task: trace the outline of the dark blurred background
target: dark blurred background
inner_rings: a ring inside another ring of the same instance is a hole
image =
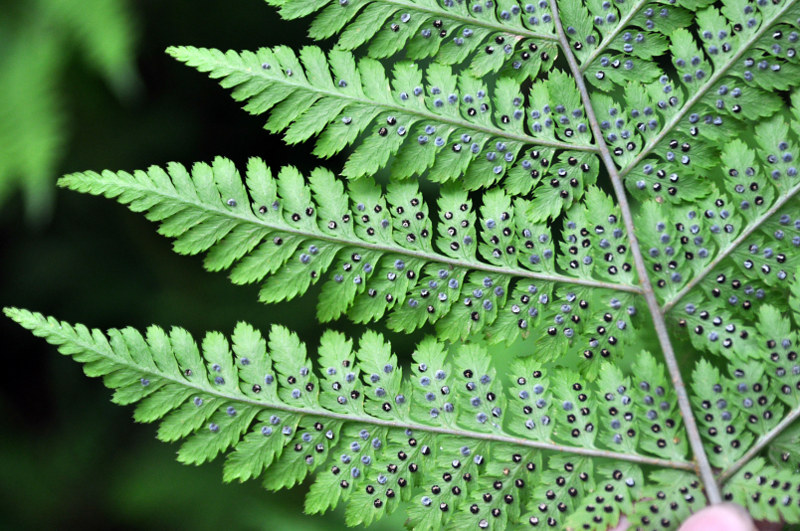
[[[287,150],[279,138],[262,130],[263,118],[248,116],[214,81],[168,58],[163,50],[173,43],[245,50],[282,43],[298,46],[305,42],[305,22],[287,23],[278,18],[274,9],[259,0],[0,0],[0,179],[0,305],[23,307],[96,328],[182,325],[197,336],[207,330],[231,331],[236,321],[244,319],[265,331],[269,323],[284,323],[312,343],[321,334],[313,316],[314,294],[274,308],[257,303],[257,286],[234,287],[223,274],[205,273],[200,259],[177,256],[151,223],[111,201],[56,189],[56,177],[69,172],[101,169],[131,170],[175,160],[187,164],[223,155],[243,166],[249,156],[262,156],[273,166],[292,163],[306,170],[321,163],[309,155],[311,145]],[[155,441],[155,426],[133,424],[130,409],[114,406],[100,381],[86,379],[78,365],[3,317],[0,321],[4,381],[0,388],[0,529],[287,529],[336,529],[344,527],[342,510],[320,518],[301,515],[305,486],[289,492],[269,493],[257,483],[222,485],[221,460],[199,467],[186,467],[173,460],[178,446]],[[401,527],[403,514],[375,525],[376,530]],[[391,336],[399,353],[411,346],[408,338]],[[344,321],[333,327],[354,332]],[[340,159],[326,164],[335,170],[341,167]]]

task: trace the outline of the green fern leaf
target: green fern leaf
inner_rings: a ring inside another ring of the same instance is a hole
[[[205,265],[210,270],[230,269],[234,284],[265,280],[259,296],[263,302],[276,302],[304,294],[312,284],[324,279],[316,315],[325,322],[347,314],[357,322],[368,322],[389,313],[389,326],[400,331],[412,331],[429,322],[438,324],[440,337],[457,339],[480,333],[498,342],[529,334],[535,323],[565,312],[563,303],[575,305],[583,320],[567,326],[557,334],[543,333],[542,341],[553,346],[553,355],[570,348],[579,353],[588,345],[580,339],[580,331],[606,322],[607,308],[614,310],[617,338],[595,346],[620,349],[629,335],[628,323],[633,310],[631,293],[636,291],[626,250],[609,260],[590,249],[563,266],[572,276],[556,273],[550,230],[528,215],[531,206],[522,199],[513,199],[499,190],[485,196],[479,225],[467,194],[455,188],[443,190],[438,203],[440,214],[433,217],[414,182],[392,183],[385,194],[365,180],[358,180],[347,189],[326,170],[314,170],[307,181],[292,167],[283,168],[276,178],[259,158],[249,161],[245,187],[233,164],[219,157],[212,165],[196,164],[191,173],[178,164],[136,172],[74,174],[63,178],[60,184],[79,191],[114,197],[136,211],[144,211],[149,219],[161,222],[159,233],[175,239],[174,249],[181,254],[207,253]],[[604,214],[614,206],[600,191],[589,188],[586,209],[577,205],[566,224],[577,232],[579,226],[618,225],[617,216]],[[627,240],[619,227],[593,234],[598,250],[602,250],[601,235],[620,243]],[[620,264],[615,275],[593,265],[602,262]],[[580,235],[567,235],[562,248],[572,247]],[[438,218],[439,238],[432,238],[432,219]],[[592,292],[587,287],[604,288]]]
[[[800,517],[797,506],[793,502],[793,495],[787,493],[786,485],[790,488],[793,484],[791,480],[795,475],[791,470],[780,470],[765,464],[764,459],[756,458],[748,466],[731,479],[726,488],[726,497],[742,505],[746,505],[754,518],[773,521],[795,521]]]
[[[477,3],[470,7],[462,3],[402,2],[376,2],[369,0],[347,0],[338,2],[268,1],[280,8],[279,13],[284,19],[295,19],[320,11],[308,30],[313,39],[325,39],[339,34],[337,45],[340,49],[352,50],[366,44],[368,54],[375,58],[389,57],[403,51],[408,59],[419,60],[434,56],[443,64],[454,65],[468,62],[471,75],[480,76],[499,71],[519,79],[534,78],[540,71],[549,69],[558,53],[552,19],[547,2],[540,1],[528,4],[523,8],[515,2],[503,2],[484,5]]]
[[[252,114],[271,113],[265,128],[273,132],[285,131],[285,141],[294,144],[318,135],[314,154],[326,158],[345,149],[363,134],[368,134],[349,157],[343,171],[344,176],[355,178],[373,174],[387,165],[392,156],[392,175],[401,179],[425,172],[438,182],[452,181],[464,174],[464,184],[470,189],[487,186],[508,174],[516,189],[526,192],[543,177],[544,170],[534,172],[535,167],[549,168],[551,163],[530,147],[568,149],[550,171],[558,171],[570,156],[581,157],[581,152],[594,151],[585,119],[567,128],[549,119],[547,126],[537,125],[530,134],[523,126],[526,110],[517,84],[506,78],[499,79],[491,92],[483,82],[464,74],[456,75],[449,68],[433,63],[424,72],[413,63],[396,63],[391,82],[379,62],[366,58],[356,62],[351,53],[333,50],[327,56],[317,47],[304,47],[298,55],[286,47],[239,53],[177,46],[167,51],[176,58],[221,80],[222,87],[234,89],[232,95],[237,101],[246,101],[245,109]],[[569,110],[561,109],[561,113],[576,111],[582,115],[580,101],[574,83],[565,75],[546,82],[538,82],[535,89],[553,94],[572,94]]]
[[[675,528],[705,505],[733,500],[758,519],[798,523],[795,441],[800,410],[800,367],[797,362],[800,223],[797,204],[800,127],[799,58],[800,7],[796,1],[682,0],[669,5],[644,1],[426,2],[411,0],[273,1],[285,19],[317,14],[310,31],[313,38],[339,37],[336,50],[275,48],[241,53],[186,47],[169,48],[169,54],[220,81],[251,114],[269,114],[266,128],[292,144],[316,138],[315,154],[324,158],[350,150],[343,172],[348,185],[321,168],[305,177],[289,166],[274,177],[262,160],[251,159],[244,179],[225,158],[187,170],[178,164],[146,171],[72,174],[60,182],[73,190],[113,197],[156,222],[180,254],[205,253],[208,270],[230,270],[233,283],[263,282],[260,297],[266,303],[295,298],[321,282],[316,315],[324,322],[346,315],[359,324],[384,318],[391,329],[407,334],[434,323],[437,337],[420,341],[407,379],[383,337],[370,331],[356,344],[337,332],[322,334],[315,369],[305,346],[288,330],[275,326],[267,340],[248,325],[239,324],[231,339],[209,332],[199,349],[186,332],[112,330],[106,335],[12,308],[8,315],[83,363],[89,376],[103,376],[119,404],[140,403],[135,418],[160,422],[159,438],[185,441],[178,459],[197,464],[231,448],[225,479],[261,477],[272,490],[292,486],[316,474],[305,503],[307,512],[323,512],[343,503],[349,525],[368,524],[407,502],[408,525],[419,528],[544,526],[606,530],[625,517],[639,528]],[[519,344],[527,356],[501,368],[478,343],[444,343],[482,340]],[[435,201],[425,199],[414,176],[436,182]],[[374,176],[389,167],[385,189]],[[381,59],[395,58],[389,76]]]
[[[3,155],[0,159],[0,204],[19,189],[24,195],[26,214],[31,221],[39,224],[47,220],[52,210],[54,196],[52,184],[55,179],[68,137],[67,97],[62,87],[64,70],[75,52],[120,95],[130,94],[136,87],[136,76],[132,66],[135,43],[134,18],[126,3],[112,0],[65,1],[57,0],[43,0],[25,8],[15,9],[8,5],[0,25],[0,41],[4,42],[0,55],[0,142],[3,146]]]
[[[464,345],[454,357],[432,337],[421,342],[415,353],[411,376],[404,378],[390,347],[378,333],[365,333],[356,349],[352,341],[335,332],[325,332],[320,344],[317,370],[308,359],[305,345],[285,328],[273,326],[268,339],[247,324],[238,323],[230,340],[216,332],[207,333],[200,348],[184,329],[174,328],[168,333],[153,325],[144,336],[131,328],[103,332],[75,326],[23,310],[7,309],[5,314],[83,364],[88,376],[101,377],[114,392],[113,401],[122,405],[137,403],[136,420],[161,423],[157,435],[163,441],[183,440],[177,460],[198,465],[230,449],[223,474],[226,481],[263,477],[269,489],[287,488],[316,473],[305,504],[308,512],[322,512],[340,503],[348,503],[348,524],[368,523],[397,508],[400,500],[411,500],[410,520],[420,529],[452,525],[477,525],[490,518],[502,525],[540,518],[556,522],[589,516],[577,510],[592,497],[596,484],[607,482],[625,491],[629,506],[637,498],[643,479],[641,464],[690,469],[692,465],[683,459],[662,460],[660,450],[631,445],[628,452],[618,452],[613,440],[602,435],[594,445],[595,435],[608,430],[599,395],[617,392],[618,379],[588,387],[566,372],[550,376],[518,364],[512,379],[516,385],[507,391],[484,348]],[[541,414],[540,402],[551,404],[552,417]],[[615,525],[620,511],[605,517]],[[577,424],[571,417],[573,410],[584,418]],[[534,428],[539,422],[547,427],[547,435],[540,431]],[[562,485],[554,498],[551,484]],[[538,413],[526,412],[531,403]]]

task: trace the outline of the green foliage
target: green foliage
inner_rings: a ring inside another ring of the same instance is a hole
[[[0,141],[3,154],[0,158],[0,203],[19,189],[23,190],[27,214],[31,220],[40,221],[49,217],[53,195],[53,183],[67,138],[64,125],[66,120],[64,92],[69,93],[63,81],[63,71],[76,53],[118,93],[123,96],[135,86],[133,69],[134,22],[124,2],[112,0],[67,1],[51,0],[27,1],[24,6],[6,6],[0,25],[0,100]]]
[[[726,484],[726,498],[747,507],[755,519],[773,521],[797,521],[800,517],[797,506],[792,503],[794,497],[786,492],[794,485],[792,479],[797,476],[794,471],[789,469],[779,469],[765,464],[763,459],[755,458],[750,463]]]
[[[354,181],[346,189],[328,170],[314,169],[307,181],[294,167],[283,168],[276,177],[260,159],[250,159],[244,184],[233,163],[219,157],[212,165],[196,164],[191,173],[178,163],[144,172],[90,172],[65,176],[60,183],[75,190],[117,198],[135,211],[146,211],[149,219],[161,222],[160,233],[175,238],[174,250],[185,255],[206,252],[205,266],[210,270],[230,269],[233,283],[258,282],[267,276],[259,295],[264,302],[277,302],[304,294],[312,284],[323,281],[316,315],[323,322],[346,314],[356,322],[368,322],[389,314],[388,327],[408,333],[427,323],[436,323],[439,337],[456,341],[477,334],[489,336],[491,342],[510,342],[536,328],[540,344],[553,345],[553,357],[570,348],[576,355],[590,347],[591,340],[568,342],[563,334],[552,334],[537,324],[551,321],[567,310],[551,301],[556,296],[575,307],[574,314],[583,317],[565,328],[567,335],[605,325],[608,318],[586,310],[597,308],[613,311],[618,335],[597,344],[609,351],[621,349],[636,330],[627,326],[633,306],[633,275],[613,275],[591,264],[622,262],[628,255],[604,259],[598,246],[580,251],[581,267],[572,270],[565,264],[566,275],[557,273],[552,230],[529,216],[531,203],[496,190],[484,196],[479,220],[466,193],[456,188],[443,188],[435,209],[428,207],[415,181],[391,182],[384,195],[378,186],[365,180]],[[586,203],[570,210],[567,225],[609,226],[614,244],[626,242],[618,222],[610,224],[606,214],[615,210],[612,201],[597,189],[590,188]],[[438,224],[439,237],[434,239],[432,220]],[[565,249],[573,235],[558,245]]]
[[[463,178],[467,188],[474,189],[490,185],[508,172],[526,144],[589,151],[591,138],[585,131],[577,136],[549,129],[533,134],[524,132],[523,120],[525,108],[519,86],[508,79],[499,79],[490,92],[484,82],[465,74],[456,75],[447,67],[434,63],[424,71],[414,63],[402,62],[394,64],[392,80],[388,80],[382,64],[366,57],[356,63],[352,53],[333,50],[327,57],[318,47],[305,47],[297,54],[287,47],[238,53],[178,46],[167,51],[176,58],[216,78],[222,78],[222,85],[233,90],[235,100],[247,102],[244,109],[253,114],[271,113],[266,129],[273,132],[285,131],[284,139],[289,143],[298,143],[318,135],[314,155],[328,157],[345,149],[367,130],[369,135],[353,150],[343,170],[343,176],[358,178],[374,174],[391,160],[393,178],[404,179],[428,170],[434,181],[443,182]],[[573,82],[565,75],[551,82],[542,82],[535,90],[560,94],[571,91],[575,104],[579,99]],[[525,193],[531,189],[530,177],[524,178],[520,167],[514,172],[515,188]],[[586,184],[594,183],[596,176],[596,166],[583,171]],[[589,160],[578,151],[562,153],[562,167],[569,156],[580,157],[584,163]],[[580,187],[574,195],[579,199]],[[489,152],[479,157],[482,150]]]
[[[356,344],[340,333],[328,331],[321,337],[317,368],[309,360],[305,345],[285,328],[273,326],[267,339],[249,325],[239,322],[230,339],[216,332],[207,333],[199,346],[184,329],[149,327],[144,335],[131,328],[102,332],[68,324],[23,310],[8,309],[5,314],[81,363],[87,376],[103,378],[117,404],[138,404],[133,416],[137,422],[160,422],[158,438],[166,442],[183,440],[177,460],[198,465],[231,448],[223,469],[225,481],[261,478],[270,490],[290,487],[316,471],[306,502],[307,512],[322,512],[341,501],[347,503],[348,524],[367,524],[398,507],[399,501],[421,501],[409,514],[414,526],[435,529],[445,524],[473,526],[490,518],[497,527],[523,518],[562,519],[560,503],[575,508],[590,504],[604,482],[615,484],[629,502],[639,499],[643,473],[638,464],[691,468],[685,459],[686,445],[668,441],[673,452],[643,442],[656,434],[646,432],[623,453],[615,452],[613,413],[600,402],[633,401],[632,409],[647,409],[644,388],[665,378],[663,369],[646,353],[636,379],[604,378],[592,386],[577,380],[572,372],[532,370],[532,359],[516,365],[506,385],[497,374],[485,349],[463,344],[452,354],[434,338],[423,339],[413,356],[412,373],[406,378],[390,346],[379,333],[366,332]],[[563,477],[566,484],[555,499],[550,496],[551,486]],[[615,370],[606,361],[603,372]],[[661,388],[667,401],[672,392]]]
[[[382,0],[275,0],[281,15],[289,20],[316,13],[309,36],[338,39],[335,49],[277,47],[240,52],[173,46],[167,53],[218,80],[252,114],[268,116],[265,128],[294,144],[315,139],[315,154],[324,158],[348,151],[341,179],[328,170],[271,169],[260,159],[250,159],[243,177],[228,159],[130,172],[75,173],[62,178],[62,187],[115,199],[154,221],[180,254],[204,254],[207,270],[228,270],[234,284],[261,282],[260,299],[270,304],[303,296],[318,282],[317,318],[324,323],[345,316],[357,323],[383,321],[396,333],[436,332],[419,342],[408,378],[382,335],[367,331],[356,346],[342,334],[325,331],[314,364],[296,335],[274,326],[267,341],[249,325],[239,324],[231,339],[209,332],[199,348],[182,329],[92,331],[12,308],[7,315],[84,364],[89,376],[103,376],[119,404],[138,402],[135,419],[160,422],[159,438],[184,441],[178,460],[197,465],[229,449],[225,480],[261,477],[271,490],[293,486],[315,472],[306,501],[307,512],[323,512],[343,502],[350,524],[369,524],[407,501],[408,525],[419,528],[542,526],[599,529],[615,526],[623,515],[640,528],[674,528],[703,506],[725,500],[741,503],[758,519],[798,523],[796,421],[800,413],[800,366],[797,362],[798,295],[800,102],[797,43],[800,13],[796,0],[651,3],[644,1],[437,2]],[[483,343],[517,343],[526,353],[500,376]],[[423,193],[417,179],[429,180],[437,190]]]

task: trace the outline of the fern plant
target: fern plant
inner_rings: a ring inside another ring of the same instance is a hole
[[[3,4],[4,15],[0,21],[0,103],[0,142],[3,146],[0,158],[0,204],[20,189],[24,196],[26,215],[30,221],[40,223],[50,217],[54,198],[53,185],[67,140],[66,82],[62,79],[71,55],[75,52],[122,97],[135,92],[138,81],[133,67],[136,36],[135,20],[126,3],[112,0],[69,1],[36,0],[17,5]]]
[[[314,475],[304,507],[311,514],[344,503],[349,525],[368,524],[402,506],[411,528],[550,528],[605,529],[626,518],[641,529],[671,529],[703,506],[733,500],[761,521],[800,523],[796,418],[800,415],[800,364],[797,360],[800,286],[796,280],[799,240],[797,155],[800,138],[800,68],[796,51],[800,13],[796,0],[651,1],[505,0],[273,0],[282,18],[314,17],[308,33],[315,39],[337,39],[332,49],[278,47],[242,53],[184,47],[169,48],[171,56],[219,80],[251,114],[268,114],[266,128],[292,144],[313,139],[319,158],[348,152],[340,177],[322,167],[304,175],[291,166],[272,171],[263,160],[251,158],[243,175],[224,157],[188,168],[176,163],[143,171],[71,174],[59,182],[72,190],[114,198],[157,223],[179,254],[203,254],[209,271],[228,270],[234,284],[261,283],[260,300],[271,304],[303,295],[319,283],[318,320],[382,321],[394,332],[425,332],[414,353],[395,355],[384,336],[369,330],[356,340],[326,330],[313,357],[294,333],[274,325],[267,336],[240,322],[230,338],[211,331],[199,343],[181,328],[91,330],[11,307],[5,314],[83,364],[88,376],[102,376],[119,404],[137,403],[136,421],[160,422],[159,439],[184,442],[178,460],[198,465],[226,451],[225,481],[261,478],[268,489],[286,488]],[[517,341],[528,353],[499,375],[486,346]],[[437,183],[434,198],[421,194],[419,179]]]

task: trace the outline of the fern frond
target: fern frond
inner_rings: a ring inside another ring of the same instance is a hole
[[[433,215],[413,181],[389,184],[386,194],[365,179],[350,183],[348,190],[327,170],[314,170],[307,182],[294,167],[283,168],[276,178],[260,159],[250,159],[245,186],[232,162],[218,157],[212,165],[196,164],[191,173],[178,164],[136,172],[89,172],[63,177],[61,185],[79,191],[111,197],[161,223],[159,233],[175,239],[174,249],[181,254],[206,253],[205,267],[212,271],[230,269],[233,283],[265,282],[259,296],[263,302],[276,302],[304,294],[310,286],[324,279],[317,315],[324,322],[346,314],[357,322],[368,322],[389,313],[389,327],[410,332],[429,322],[438,324],[440,337],[456,339],[479,333],[501,342],[534,332],[557,353],[568,347],[585,361],[592,358],[585,349],[596,348],[607,358],[610,350],[621,349],[632,327],[627,326],[635,312],[632,294],[637,292],[624,244],[626,238],[607,196],[590,188],[585,202],[573,206],[566,221],[561,268],[556,267],[556,251],[550,230],[528,214],[535,205],[497,190],[485,195],[479,220],[466,193],[455,188],[444,188]],[[598,326],[614,327],[617,333],[594,337]],[[439,237],[433,238],[433,220],[437,219]]]
[[[567,28],[567,33],[580,65],[580,70],[593,85],[602,90],[607,90],[615,85],[624,86],[631,81],[655,81],[658,77],[658,70],[651,60],[667,50],[669,37],[676,29],[688,27],[692,20],[692,8],[703,7],[701,2],[686,2],[667,4],[653,2],[646,0],[637,0],[633,2],[587,2],[585,6],[578,3],[568,4],[562,15],[563,21]]]
[[[28,35],[42,34],[42,38],[33,38],[31,42],[4,32],[0,35],[6,43],[0,56],[0,115],[4,124],[0,129],[0,142],[4,146],[3,155],[0,159],[0,202],[4,203],[19,189],[23,191],[29,215],[43,220],[42,214],[51,208],[53,199],[52,182],[64,143],[63,127],[65,118],[56,88],[57,73],[62,61],[60,46],[56,40],[44,36],[45,28],[30,28]],[[29,84],[30,89],[23,91],[18,88]]]
[[[279,14],[286,19],[295,19],[319,12],[309,29],[309,36],[320,41],[338,34],[337,49],[354,50],[365,45],[370,58],[385,58],[401,52],[410,60],[420,60],[433,57],[442,64],[453,65],[468,63],[471,74],[480,77],[497,71],[520,80],[536,77],[538,73],[549,70],[558,55],[557,41],[547,0],[535,0],[522,5],[512,1],[492,2],[478,1],[469,5],[463,2],[427,2],[415,0],[347,0],[318,2],[266,0],[279,8]]]
[[[698,39],[682,27],[688,20],[686,9],[636,2],[615,7],[610,2],[583,7],[577,2],[567,2],[561,7],[565,36],[571,42],[570,56],[601,65],[599,70],[583,71],[589,81],[600,83],[589,99],[607,147],[634,197],[653,197],[672,203],[712,195],[713,189],[701,178],[715,167],[720,152],[717,142],[737,127],[774,114],[783,104],[773,90],[791,87],[787,80],[800,73],[795,54],[786,52],[780,44],[769,45],[769,31],[777,41],[796,24],[795,3],[790,1],[777,5],[743,7],[733,2],[720,9],[690,2],[684,7],[699,10],[698,23],[704,28]],[[239,54],[189,48],[172,48],[173,55],[223,80],[224,86],[241,87],[233,92],[237,100],[250,100],[248,110],[262,113],[286,97],[290,104],[279,104],[267,125],[274,130],[287,129],[290,143],[334,128],[338,135],[321,134],[317,153],[327,156],[342,149],[373,123],[373,129],[344,167],[347,176],[361,176],[384,166],[404,141],[393,137],[394,129],[382,123],[402,112],[418,129],[410,136],[422,144],[403,147],[392,167],[398,179],[430,169],[429,176],[440,181],[453,179],[462,173],[468,190],[487,185],[506,175],[505,187],[513,194],[527,194],[545,174],[522,154],[534,145],[567,150],[559,156],[562,161],[580,151],[598,151],[586,127],[586,111],[569,77],[553,69],[546,80],[537,80],[527,96],[520,93],[518,80],[502,76],[489,99],[496,109],[509,108],[493,114],[497,126],[480,129],[479,142],[472,142],[476,123],[485,124],[474,98],[483,83],[467,74],[453,76],[448,69],[435,63],[428,68],[429,90],[421,84],[422,74],[415,66],[397,62],[393,94],[379,64],[366,58],[358,69],[348,52],[332,52],[328,61],[318,49],[304,48],[302,61],[286,48]],[[349,84],[359,70],[365,87],[368,80],[377,81],[376,95],[370,95],[370,108],[356,114],[359,84],[350,92],[334,85],[329,72]],[[297,72],[302,66],[321,83],[287,83],[285,71]],[[301,16],[315,10],[309,3],[284,2],[284,9],[293,16]],[[665,54],[670,57],[678,77],[667,76],[651,59]],[[275,59],[289,66],[266,73],[259,70],[267,55]],[[615,85],[625,89],[624,101],[611,95]],[[442,116],[449,114],[458,118],[445,120],[447,134],[441,134]],[[477,119],[471,121],[459,107],[475,111]],[[558,155],[548,149],[543,158],[550,162]],[[586,9],[594,13],[594,25],[587,24]],[[548,129],[564,124],[555,138]],[[343,99],[355,103],[345,114]],[[622,59],[605,53],[622,49]],[[342,126],[341,119],[357,125],[349,129]],[[311,127],[303,116],[316,115]],[[340,143],[329,150],[331,135]],[[620,66],[629,73],[614,77]],[[493,145],[505,144],[505,150],[492,150]],[[386,15],[396,12],[390,3]],[[331,5],[325,9],[337,10],[343,6]],[[646,26],[634,35],[630,30]],[[670,175],[670,184],[660,182]]]
[[[800,522],[799,486],[792,478],[800,407],[799,335],[786,309],[800,325],[800,227],[796,163],[800,150],[800,63],[794,44],[800,39],[800,7],[796,0],[679,0],[671,5],[634,0],[553,0],[534,3],[397,0],[268,0],[288,19],[319,13],[310,33],[316,38],[339,36],[338,50],[276,48],[240,53],[188,47],[169,48],[169,54],[220,81],[251,114],[269,114],[266,127],[292,144],[316,138],[315,155],[329,157],[353,147],[343,171],[348,184],[317,168],[306,178],[289,166],[275,177],[260,159],[251,159],[244,181],[230,161],[135,171],[72,174],[60,182],[73,190],[111,197],[152,219],[180,254],[205,254],[208,270],[230,269],[233,283],[263,282],[260,299],[271,303],[300,296],[322,281],[316,314],[324,322],[346,315],[359,324],[386,317],[389,328],[406,333],[434,323],[438,337],[420,342],[408,380],[382,336],[367,332],[356,346],[341,334],[325,332],[318,352],[320,375],[309,364],[305,345],[285,329],[274,326],[268,341],[248,325],[238,324],[231,340],[210,332],[199,349],[184,330],[110,330],[108,336],[16,309],[7,314],[85,364],[89,375],[103,375],[120,403],[140,402],[138,420],[163,420],[159,433],[164,440],[186,439],[178,458],[198,464],[232,447],[225,479],[265,476],[268,488],[290,487],[318,469],[305,504],[308,512],[323,512],[343,501],[349,524],[366,524],[409,500],[409,524],[422,529],[535,526],[604,529],[617,525],[623,515],[640,528],[675,528],[698,508],[726,500],[740,502],[758,519]],[[500,377],[484,347],[466,343],[451,350],[436,340],[510,342],[521,336],[536,346]],[[414,178],[422,175],[441,184],[435,206],[425,201]],[[394,57],[405,47],[405,60],[395,63],[390,78],[377,58]],[[385,191],[371,178],[386,167],[392,174]],[[358,59],[351,51],[363,46],[372,57]],[[664,366],[648,351],[660,347]],[[690,393],[682,375],[692,373]]]
[[[683,451],[672,453],[645,442],[649,435],[626,436],[632,443],[621,446],[614,434],[623,429],[614,422],[619,413],[603,404],[616,403],[638,415],[648,407],[645,397],[650,383],[671,403],[671,389],[654,385],[667,380],[662,368],[645,354],[643,364],[629,376],[605,364],[610,373],[595,385],[583,384],[567,371],[539,371],[532,359],[516,363],[506,384],[496,373],[484,348],[466,345],[449,355],[442,344],[427,338],[416,349],[411,375],[405,379],[389,344],[377,333],[367,332],[356,345],[338,332],[325,332],[319,348],[319,373],[309,362],[304,344],[285,328],[273,326],[267,339],[247,324],[238,323],[230,340],[216,332],[207,333],[199,347],[185,330],[174,328],[168,333],[154,325],[143,335],[130,328],[103,333],[22,310],[5,309],[8,316],[83,364],[87,376],[102,377],[119,405],[138,403],[134,416],[140,422],[161,421],[157,436],[164,441],[183,440],[177,459],[187,464],[200,464],[230,449],[223,474],[226,481],[263,477],[269,489],[289,488],[316,471],[306,502],[307,512],[323,512],[339,503],[348,503],[348,524],[368,523],[397,508],[400,501],[411,501],[409,517],[418,528],[434,528],[444,525],[475,525],[484,519],[499,527],[538,520],[560,523],[568,519],[592,521],[586,508],[609,483],[631,504],[645,492],[641,465],[691,470]],[[679,422],[670,438],[681,439]],[[619,513],[603,516],[616,525]]]
[[[595,183],[598,163],[590,154],[595,151],[574,82],[566,75],[551,74],[550,80],[535,83],[528,106],[517,82],[500,77],[490,91],[482,81],[434,63],[424,71],[413,63],[396,63],[391,82],[379,62],[366,58],[357,61],[349,52],[335,50],[326,55],[317,47],[303,47],[298,56],[286,46],[241,53],[175,46],[167,51],[178,59],[220,80],[223,87],[233,89],[234,100],[247,102],[244,109],[253,114],[271,113],[265,128],[273,132],[286,131],[284,139],[291,144],[318,137],[314,153],[325,158],[340,152],[366,134],[346,161],[342,174],[353,179],[373,174],[391,162],[392,176],[401,179],[426,172],[434,181],[443,182],[459,179],[468,190],[487,186],[508,175],[509,189],[524,194],[550,174],[564,180],[579,178],[582,185]],[[582,188],[573,184],[570,195],[580,196]],[[566,150],[555,161],[554,149]],[[555,99],[564,100],[564,105],[549,105]],[[527,115],[534,117],[526,128]]]
[[[693,376],[693,387],[701,421],[707,428],[703,433],[708,443],[713,444],[710,460],[721,469],[720,480],[725,481],[745,467],[800,417],[800,369],[797,363],[798,334],[789,321],[773,306],[765,305],[760,308],[757,321],[751,326],[734,320],[722,321],[720,317],[712,313],[687,325],[694,326],[695,346],[710,351],[709,345],[730,340],[730,344],[719,352],[727,358],[726,375],[706,361],[699,361]],[[722,335],[722,326],[736,341]],[[758,497],[754,497],[753,502],[758,505]],[[746,341],[746,348],[740,344]]]
[[[634,506],[634,513],[630,521],[643,529],[675,529],[693,513],[697,511],[707,503],[706,498],[696,477],[687,473],[669,470],[663,470],[653,473],[650,478],[652,482],[642,490],[642,501]]]
[[[88,377],[103,377],[118,404],[138,403],[134,417],[141,422],[162,421],[158,434],[163,441],[185,440],[177,458],[184,463],[200,464],[230,449],[223,472],[226,481],[263,477],[270,489],[290,487],[316,471],[305,505],[308,512],[320,512],[346,502],[349,525],[367,524],[407,502],[412,525],[419,528],[478,524],[485,519],[500,528],[523,523],[598,528],[616,524],[622,514],[645,527],[657,525],[670,530],[707,502],[690,462],[685,461],[687,446],[672,388],[663,367],[648,353],[641,353],[629,374],[604,361],[597,382],[577,381],[570,371],[543,368],[533,357],[513,362],[506,379],[497,374],[485,349],[464,344],[451,354],[432,338],[422,341],[413,355],[412,375],[405,379],[390,346],[378,333],[366,332],[357,345],[342,335],[328,330],[320,340],[318,374],[308,359],[305,345],[285,328],[273,326],[268,340],[247,324],[238,323],[230,342],[218,332],[207,333],[200,349],[186,331],[175,327],[168,333],[153,325],[144,336],[130,328],[104,333],[12,307],[5,314],[83,364]],[[726,499],[744,505],[756,518],[799,521],[800,501],[795,499],[796,481],[791,471],[767,466],[757,455],[777,439],[800,415],[800,375],[774,370],[796,361],[796,335],[766,312],[761,321],[767,348],[761,349],[769,371],[752,362],[730,366],[730,378],[702,359],[694,369],[693,384],[695,405],[704,413],[704,436]],[[778,400],[793,408],[782,420]],[[780,453],[782,462],[790,460],[792,449]],[[641,467],[656,468],[647,475]]]
[[[417,60],[433,56],[442,64],[454,65],[468,63],[470,74],[480,78],[495,71],[521,81],[549,71],[559,50],[549,2],[543,0],[526,2],[456,2],[430,3],[394,0],[342,2],[267,1],[279,8],[279,14],[285,19],[294,19],[320,12],[309,27],[309,36],[315,39],[326,39],[338,34],[337,48],[351,50],[364,46],[369,57],[382,58],[401,53],[408,59]],[[668,45],[666,37],[679,28],[686,27],[692,20],[691,12],[683,7],[643,1],[629,2],[590,2],[585,7],[576,1],[562,6],[562,18],[574,50],[588,78],[600,88],[625,84],[629,81],[654,81],[660,72],[649,60],[665,51]],[[607,75],[596,76],[601,67],[611,68]],[[618,68],[609,67],[613,61]]]
[[[135,86],[136,76],[133,67],[135,33],[135,18],[127,2],[114,0],[42,0],[23,9],[16,9],[6,6],[0,26],[0,103],[0,143],[3,147],[0,159],[0,205],[19,190],[23,192],[28,220],[41,224],[51,215],[54,199],[53,186],[69,133],[68,123],[69,91],[63,89],[63,74],[70,60],[77,54],[120,94],[130,93]]]

